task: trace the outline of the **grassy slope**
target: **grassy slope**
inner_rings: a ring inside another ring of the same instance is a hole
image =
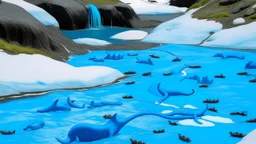
[[[28,47],[24,47],[17,44],[9,43],[5,41],[0,39],[0,49],[1,49],[7,52],[17,54],[23,53],[24,54],[40,54],[48,57],[52,57],[51,55],[44,51],[37,49]]]
[[[236,14],[234,14],[232,13],[232,9],[241,2],[244,0],[237,2],[231,5],[225,6],[218,5],[220,0],[215,0],[217,1],[212,1],[204,7],[200,9],[193,14],[193,18],[203,19],[207,19],[212,20],[219,22],[223,24],[223,28],[230,28],[235,26],[232,24],[234,19],[241,17],[242,17],[244,18],[246,22],[245,24],[252,22],[253,20],[248,17],[243,17],[246,11],[251,7],[255,4],[253,4],[248,8]],[[229,15],[227,18],[227,14]],[[226,15],[223,15],[224,14]]]
[[[80,0],[87,3],[98,4],[115,4],[121,1],[117,0]]]

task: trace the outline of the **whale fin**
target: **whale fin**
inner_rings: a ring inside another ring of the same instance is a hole
[[[58,138],[56,138],[57,141],[62,144],[70,144],[70,138],[68,137],[67,139],[63,140],[62,140]]]
[[[56,107],[59,100],[58,98],[51,106],[52,107]]]
[[[78,143],[79,143],[79,138],[77,136],[75,141]]]
[[[158,103],[160,104],[168,98],[168,93],[166,92],[163,97]]]
[[[27,127],[23,129],[25,131],[29,129],[28,125]]]
[[[93,101],[92,100],[90,104],[91,106],[96,102]]]
[[[194,118],[194,121],[199,124],[201,124],[203,123],[199,121],[196,115],[197,114],[193,114]]]

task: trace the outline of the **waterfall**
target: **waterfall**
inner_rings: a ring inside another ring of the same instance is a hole
[[[101,17],[100,13],[96,6],[92,4],[88,4],[89,8],[88,19],[88,28],[94,28],[98,29],[102,28]]]

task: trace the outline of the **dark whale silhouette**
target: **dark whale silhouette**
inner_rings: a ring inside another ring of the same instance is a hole
[[[120,102],[111,102],[103,101],[99,102],[91,101],[90,105],[86,108],[92,108],[101,107],[109,105],[121,105],[124,103]]]
[[[246,58],[243,56],[239,56],[232,54],[226,54],[226,55],[222,53],[218,53],[213,56],[214,57],[219,57],[223,59],[233,58],[238,59],[242,59],[242,60]]]
[[[151,115],[161,117],[166,119],[177,120],[190,119],[194,117],[192,116],[166,116],[161,114],[153,113],[138,113],[140,114],[135,114],[123,120],[117,119],[117,114],[114,114],[110,120],[106,123],[102,125],[94,125],[85,123],[81,123],[77,124],[71,128],[66,139],[64,140],[57,138],[55,139],[62,144],[70,144],[70,143],[75,141],[78,142],[89,142],[99,140],[104,138],[108,138],[114,136],[128,123],[134,119],[145,115]]]
[[[41,122],[33,123],[29,125],[25,128],[23,129],[24,131],[31,130],[35,130],[43,128],[45,125],[45,124],[42,120]]]
[[[91,60],[95,62],[104,62],[104,59],[96,58],[96,56],[93,57],[88,59],[89,60]]]
[[[58,98],[52,105],[43,109],[37,110],[37,112],[42,113],[54,111],[69,111],[72,109],[69,107],[61,106],[57,106],[57,104],[59,100]]]
[[[139,58],[135,58],[137,59],[136,63],[141,63],[146,64],[153,65],[153,63],[151,59],[149,58],[145,60],[146,59],[140,60]]]
[[[85,104],[84,104],[81,106],[80,106],[76,104],[74,103],[76,102],[72,102],[69,96],[67,99],[67,101],[68,105],[73,108],[77,108],[81,109],[85,108]]]
[[[250,61],[245,65],[245,69],[256,69],[256,62],[252,61]]]
[[[167,90],[163,88],[160,87],[160,84],[162,83],[158,83],[156,89],[158,93],[158,95],[160,95],[162,97],[160,101],[158,102],[161,103],[166,100],[169,96],[176,96],[180,95],[185,96],[189,96],[195,93],[194,92],[193,88],[191,93],[180,92],[182,91]],[[150,92],[154,94],[153,91],[154,87],[151,86],[149,89]]]

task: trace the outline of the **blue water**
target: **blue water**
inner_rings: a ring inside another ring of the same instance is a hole
[[[16,129],[16,134],[8,136],[0,135],[1,144],[15,144],[19,143],[30,144],[35,144],[39,143],[48,144],[57,144],[55,137],[66,138],[68,132],[71,127],[78,123],[103,124],[107,121],[101,117],[106,114],[111,114],[118,113],[119,117],[123,118],[139,112],[160,112],[164,110],[172,110],[172,107],[166,107],[154,104],[160,98],[148,92],[148,88],[152,83],[161,82],[163,87],[169,89],[177,89],[189,92],[192,88],[196,91],[194,95],[185,97],[181,96],[171,97],[164,102],[181,107],[187,104],[192,105],[200,109],[206,106],[201,102],[205,99],[218,99],[221,101],[217,104],[211,104],[208,106],[217,108],[218,113],[207,111],[205,115],[218,116],[231,119],[235,122],[231,124],[212,122],[216,126],[212,127],[204,127],[186,126],[182,125],[174,126],[169,125],[166,119],[150,116],[146,116],[138,118],[129,123],[116,136],[89,143],[94,144],[130,144],[130,138],[145,142],[148,144],[184,144],[178,138],[177,133],[185,135],[191,138],[193,144],[234,144],[242,140],[238,138],[233,138],[229,136],[229,131],[247,133],[256,128],[256,124],[249,124],[244,121],[256,117],[255,109],[256,105],[255,89],[256,85],[247,81],[254,77],[237,76],[236,72],[245,71],[244,66],[249,60],[255,60],[255,54],[247,52],[237,52],[210,49],[193,46],[173,45],[165,45],[157,48],[171,52],[181,58],[183,62],[174,63],[170,61],[176,57],[164,52],[150,50],[136,51],[95,51],[86,55],[73,56],[67,63],[77,67],[92,65],[103,65],[118,69],[122,72],[129,71],[136,71],[137,75],[128,78],[119,83],[114,85],[86,90],[55,91],[44,95],[44,96],[26,99],[22,99],[0,104],[0,114],[1,118],[0,125],[0,129],[11,130]],[[69,112],[56,112],[40,114],[35,112],[37,109],[46,107],[57,99],[60,99],[60,104],[66,105],[67,96],[75,99],[78,104],[89,104],[91,100],[123,101],[123,106],[110,106],[92,109],[73,109]],[[165,77],[161,74],[184,66],[182,65],[187,64],[201,65],[202,69],[185,69],[188,75],[198,74],[200,77],[207,76],[212,79],[214,75],[223,73],[227,79],[214,79],[213,84],[203,90],[195,81],[189,80],[179,81],[182,77],[178,74],[173,76]],[[94,56],[101,57],[106,56],[106,52],[121,54],[126,54],[123,59],[119,61],[110,60],[100,63],[90,61],[87,59]],[[136,57],[130,57],[126,55],[128,53],[138,53],[140,58],[148,58],[148,54],[154,54],[160,56],[160,59],[152,59],[155,65],[136,64]],[[26,125],[40,120],[45,121],[46,125],[44,128],[36,131],[24,132],[22,130]],[[223,59],[211,57],[218,52],[222,52],[236,54],[245,56],[245,60],[229,59]],[[248,116],[245,117],[228,115],[233,111],[248,111]],[[165,133],[161,134],[153,134],[151,130],[165,129]],[[133,95],[135,99],[122,99],[122,95]],[[140,74],[151,71],[153,76],[144,77]],[[125,85],[124,83],[130,81],[136,81],[135,85]],[[256,70],[250,70],[251,73],[256,73]]]
[[[98,29],[102,28],[101,16],[99,11],[96,6],[92,4],[88,4],[89,8],[88,17],[88,28]]]

